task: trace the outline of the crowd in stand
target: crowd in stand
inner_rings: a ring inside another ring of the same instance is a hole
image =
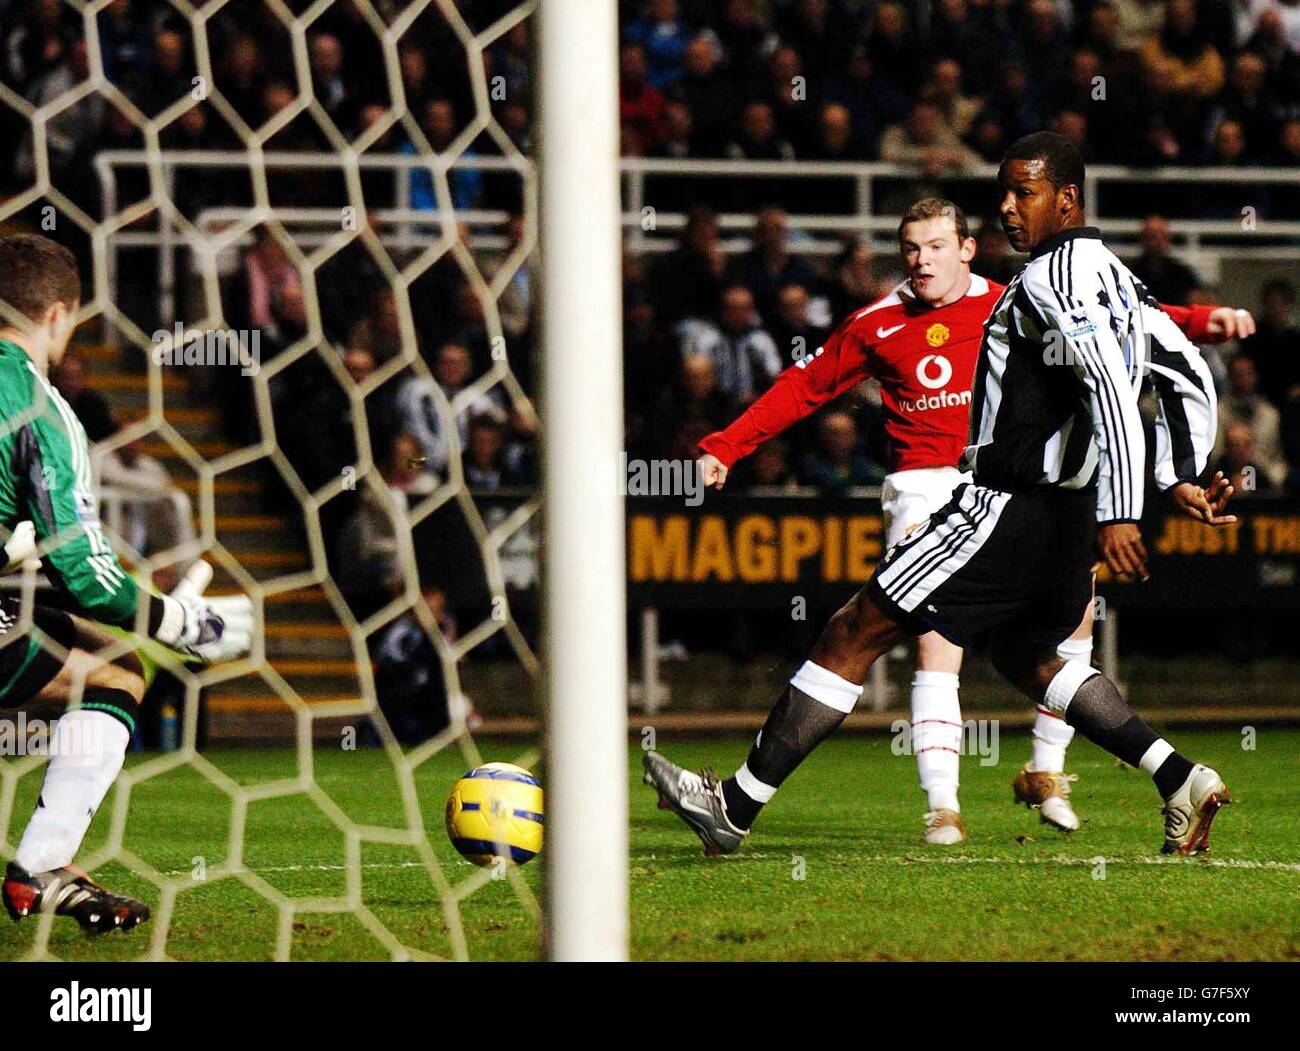
[[[1297,164],[1300,158],[1300,7],[1293,0],[626,0],[620,4],[624,154],[779,159],[876,159],[913,162],[934,170],[998,158],[1006,144],[1025,132],[1050,125],[1078,140],[1089,160],[1133,164]],[[209,147],[235,146],[241,137],[237,120],[255,129],[293,104],[299,92],[289,32],[267,4],[235,0],[205,22],[212,77],[230,111],[204,100],[164,130],[163,145]],[[345,138],[357,139],[392,105],[383,49],[370,19],[392,24],[406,6],[392,0],[342,0],[310,23],[307,52],[315,100]],[[145,116],[157,116],[190,91],[201,70],[188,21],[161,0],[111,0],[96,16],[104,76]],[[3,0],[0,4],[0,74],[9,88],[40,105],[87,79],[91,62],[79,13],[59,0]],[[451,142],[475,113],[465,48],[433,4],[397,41],[396,56],[407,107],[435,149]],[[129,107],[98,91],[57,116],[50,145],[55,166],[66,168],[96,149],[141,139]],[[520,23],[485,52],[494,115],[507,135],[521,145],[530,137],[530,56],[526,24]],[[270,137],[273,148],[328,148],[331,140],[305,112]],[[472,30],[483,30],[516,5],[513,0],[464,0],[455,6]],[[460,206],[494,194],[492,181],[467,172],[452,189]],[[416,148],[409,130],[396,129],[391,145],[400,151]],[[474,148],[497,151],[486,136]]]
[[[833,160],[875,159],[915,163],[932,172],[998,159],[1009,142],[1030,131],[1050,126],[1077,141],[1090,161],[1129,164],[1300,164],[1300,6],[1289,0],[949,0],[919,3],[902,0],[791,0],[783,2],[648,0],[625,25],[622,55],[624,152],[631,155]]]

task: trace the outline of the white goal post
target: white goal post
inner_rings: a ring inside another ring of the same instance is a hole
[[[622,446],[621,263],[620,234],[617,5],[605,0],[547,0],[539,5],[540,34],[536,80],[541,118],[539,148],[543,481],[543,614],[547,765],[547,952],[551,960],[626,960],[628,938],[628,829],[626,604],[624,510],[617,488],[608,484]]]

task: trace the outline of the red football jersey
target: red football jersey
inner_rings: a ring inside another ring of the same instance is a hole
[[[952,304],[934,309],[916,297],[906,280],[882,298],[850,315],[823,346],[788,369],[730,426],[703,439],[698,446],[729,467],[742,457],[863,380],[874,376],[882,387],[889,472],[956,465],[967,442],[971,388],[982,339],[983,327],[1004,287],[973,273],[967,294]],[[1193,340],[1203,336],[1211,307],[1162,307]]]

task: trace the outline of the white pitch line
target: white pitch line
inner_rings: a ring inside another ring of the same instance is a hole
[[[1100,858],[1108,865],[1182,865],[1251,870],[1270,870],[1300,873],[1300,862],[1285,862],[1273,860],[1262,860],[1159,856],[1128,858],[1107,856],[1099,854],[1088,857],[1061,856],[1016,858],[998,857],[907,855],[872,855],[854,859],[863,863],[907,865],[914,864],[993,865],[1025,866],[1030,865],[1095,866]],[[785,855],[747,852],[739,857],[743,859],[768,860],[785,859]],[[632,855],[635,861],[657,861],[656,854]]]
[[[250,873],[258,875],[315,871],[348,871],[349,866],[342,864],[322,863],[250,868],[245,867],[222,874],[223,878],[241,873]],[[424,862],[412,862],[395,863],[361,863],[358,867],[362,869],[390,869],[425,868]],[[163,871],[162,876],[173,877],[192,874],[193,868],[178,870]],[[470,866],[470,862],[465,862],[465,866]]]
[[[1129,858],[1099,855],[1088,857],[1059,856],[1018,858],[997,857],[906,855],[870,855],[855,860],[869,864],[892,864],[899,865],[922,864],[1042,866],[1095,866],[1100,858],[1108,865],[1183,865],[1248,870],[1267,870],[1300,873],[1300,863],[1265,860],[1157,856]],[[315,871],[319,872],[348,871],[348,865],[321,863],[239,869],[259,875]],[[360,864],[360,869],[396,869],[425,868],[422,862],[377,862]],[[738,860],[784,860],[785,856],[759,852],[746,852]],[[633,855],[633,861],[649,861],[660,860],[656,854]],[[164,871],[163,876],[174,877],[189,874],[193,869]]]
[[[1044,858],[991,858],[954,856],[944,857],[913,856],[892,858],[888,856],[872,857],[869,861],[894,861],[900,863],[981,864],[1092,866],[1102,859],[1107,864],[1134,865],[1187,865],[1250,870],[1274,870],[1300,873],[1300,864],[1270,860],[1260,861],[1245,859],[1235,859],[1159,856],[1129,858],[1109,857],[1100,854],[1089,857],[1060,856]]]

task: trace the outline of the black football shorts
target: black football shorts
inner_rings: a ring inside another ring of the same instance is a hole
[[[21,624],[21,601],[16,597],[7,595],[0,599],[0,708],[17,708],[34,698],[57,674],[63,666],[65,653],[73,648],[77,635],[74,623],[70,615],[64,611],[40,605],[33,606],[31,621],[27,627]]]
[[[1094,560],[1096,489],[1066,490],[1044,485],[1013,493],[969,483],[957,486],[950,501],[888,551],[866,586],[870,596],[891,618],[917,635],[933,630],[959,646],[969,646],[996,631],[1001,637],[1023,639],[1027,647],[1049,651],[1068,638],[1079,624],[1092,595],[1092,567]]]

